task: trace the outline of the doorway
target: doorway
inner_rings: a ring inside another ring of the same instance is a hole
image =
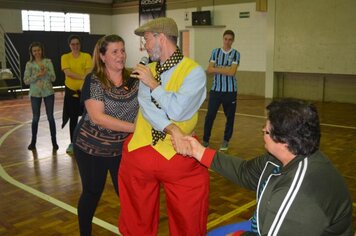
[[[189,57],[190,52],[189,47],[190,49],[190,37],[189,30],[183,30],[181,31],[180,32],[180,44],[179,46],[182,51],[183,55],[187,57]]]

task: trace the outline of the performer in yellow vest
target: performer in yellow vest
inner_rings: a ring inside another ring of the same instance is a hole
[[[138,98],[140,106],[134,134],[130,136],[124,144],[122,160],[119,172],[119,182],[121,209],[119,221],[119,230],[124,235],[157,235],[159,216],[159,207],[160,185],[165,191],[171,236],[186,235],[205,236],[208,210],[209,176],[207,170],[194,160],[181,155],[174,150],[171,139],[172,136],[179,147],[190,146],[179,140],[185,135],[193,133],[198,120],[198,110],[206,96],[206,75],[202,67],[192,60],[182,55],[177,45],[178,29],[177,25],[173,19],[164,17],[152,20],[135,30],[135,34],[144,37],[146,49],[152,61],[148,66],[140,65],[134,68],[135,76],[140,82]]]

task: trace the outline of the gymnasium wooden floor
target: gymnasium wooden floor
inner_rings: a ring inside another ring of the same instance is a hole
[[[31,128],[30,124],[32,116],[29,100],[27,96],[20,97],[16,99],[0,99],[0,235],[8,236],[19,235],[53,236],[60,235],[78,235],[78,229],[76,211],[76,205],[81,189],[80,180],[75,159],[65,153],[69,140],[68,127],[60,129],[63,100],[63,92],[56,92],[55,113],[59,147],[58,152],[52,152],[49,130],[43,106],[39,130],[36,152],[27,150],[31,134]],[[330,158],[344,177],[349,187],[353,200],[353,225],[356,229],[356,105],[333,103],[317,103],[322,125],[322,133],[321,148]],[[211,187],[208,226],[208,230],[230,223],[248,219],[252,214],[255,205],[254,198],[254,193],[238,187],[214,173],[210,171],[211,179]],[[234,132],[228,153],[246,158],[250,158],[264,152],[261,129],[265,121],[265,112],[264,108],[270,101],[260,97],[240,96],[238,102],[238,106]],[[117,218],[120,211],[119,199],[115,196],[112,184],[108,177],[107,185],[96,213],[93,226],[93,235],[117,235]],[[218,148],[221,141],[224,127],[224,114],[219,113],[215,122],[211,142],[212,148]],[[161,210],[159,236],[169,235],[168,231],[167,218],[164,200],[164,193],[161,195]],[[200,120],[197,133],[201,138],[206,108],[205,103],[200,112]]]

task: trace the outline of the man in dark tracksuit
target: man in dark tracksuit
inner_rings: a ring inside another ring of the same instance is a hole
[[[320,135],[320,128],[318,115],[315,106],[299,100],[284,99],[279,101],[274,101],[267,106],[268,114],[266,125],[263,129],[265,147],[268,153],[262,156],[249,160],[244,160],[236,157],[232,157],[203,147],[194,138],[185,137],[190,143],[190,147],[184,150],[180,150],[183,154],[193,156],[204,165],[211,168],[218,173],[238,184],[249,189],[257,191],[257,207],[255,216],[251,220],[251,231],[232,235],[284,235],[293,236],[342,235],[353,236],[352,221],[352,205],[349,192],[343,179],[327,157],[319,151]]]

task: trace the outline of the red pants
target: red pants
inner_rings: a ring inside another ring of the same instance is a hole
[[[162,185],[165,192],[169,223],[169,232],[171,236],[206,236],[206,231],[208,208],[209,180],[208,169],[192,158],[184,157],[177,154],[171,159],[167,160],[150,146],[146,146],[128,153],[127,146],[131,136],[124,144],[119,174],[119,186],[121,207],[121,211],[119,219],[119,228],[121,233],[125,236],[156,236],[158,230],[160,203],[159,199],[160,195],[160,186]]]

